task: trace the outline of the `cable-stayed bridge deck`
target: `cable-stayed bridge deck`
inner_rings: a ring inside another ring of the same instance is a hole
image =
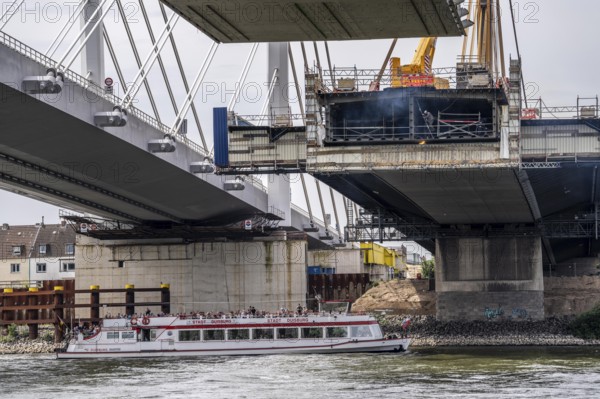
[[[113,97],[75,73],[67,73],[63,90],[56,94],[27,94],[21,90],[24,76],[44,75],[52,61],[2,32],[3,43],[0,47],[0,130],[0,187],[7,190],[62,207],[106,218],[160,228],[157,237],[172,235],[196,237],[252,235],[253,231],[245,232],[240,221],[252,220],[254,228],[274,227],[282,217],[278,210],[269,208],[267,190],[258,179],[246,178],[242,190],[228,191],[226,186],[234,184],[230,178],[207,173],[191,173],[191,164],[202,162],[207,155],[202,148],[180,135],[177,139],[177,151],[170,153],[151,153],[148,142],[163,139],[168,128],[135,108],[131,109],[126,126],[100,128],[94,124],[94,114],[112,110],[115,104]],[[297,231],[313,221],[293,209]],[[152,236],[147,227],[139,230]],[[176,226],[190,226],[184,232]],[[311,241],[320,241],[316,235]]]

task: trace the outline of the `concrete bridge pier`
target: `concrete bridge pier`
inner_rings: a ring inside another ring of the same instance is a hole
[[[440,238],[436,240],[436,266],[437,318],[442,321],[461,320],[544,319],[544,312],[542,254],[541,238],[530,236],[514,236],[512,237],[460,237]]]
[[[192,311],[217,312],[229,312],[247,309],[251,306],[270,312],[276,311],[283,307],[294,309],[299,304],[306,305],[307,280],[306,275],[306,262],[307,244],[306,239],[292,238],[283,230],[279,236],[258,238],[239,242],[226,240],[210,242],[188,242],[178,239],[99,240],[80,235],[77,239],[76,261],[77,265],[76,289],[87,289],[90,285],[97,284],[104,288],[120,288],[132,283],[139,287],[169,287],[170,309],[157,305],[149,307],[153,313],[186,313]],[[136,302],[157,302],[155,292],[136,292],[135,298]],[[123,302],[122,294],[103,294],[102,302]],[[76,294],[76,303],[89,303],[89,294]],[[127,311],[131,314],[146,310],[132,307]],[[78,311],[77,317],[89,317],[82,311]],[[124,310],[114,308],[110,310],[115,314]],[[133,304],[133,299],[125,301]]]

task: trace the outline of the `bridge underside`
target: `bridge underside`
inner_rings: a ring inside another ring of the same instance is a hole
[[[543,254],[545,264],[556,264],[575,258],[593,257],[600,252],[600,245],[595,236],[598,223],[595,205],[600,197],[600,183],[598,173],[599,162],[563,163],[561,168],[520,169],[479,169],[374,171],[338,174],[314,174],[318,179],[330,185],[375,215],[367,223],[376,222],[371,231],[375,233],[371,238],[377,240],[382,237],[389,240],[394,237],[386,237],[386,218],[391,218],[389,226],[401,224],[399,229],[433,249],[431,242],[426,241],[442,234],[448,236],[531,234],[543,234],[546,238]],[[378,211],[382,219],[381,234],[376,226]],[[432,226],[428,230],[422,226]],[[356,220],[361,223],[359,214]]]
[[[216,186],[118,137],[57,109],[31,96],[26,95],[4,84],[0,84],[2,96],[0,110],[0,129],[2,136],[0,143],[0,188],[42,200],[49,203],[108,218],[146,223],[221,225],[252,217],[262,211]]]
[[[509,169],[488,170],[478,169],[430,170],[386,170],[336,175],[316,175],[316,177],[357,202],[366,209],[385,209],[408,219],[423,222],[432,222],[443,225],[458,224],[485,224],[534,223],[524,195],[514,171]]]
[[[579,163],[563,163],[561,168],[543,169],[530,169],[526,172],[536,197],[543,222],[548,225],[546,232],[556,263],[564,262],[575,258],[596,257],[600,250],[600,243],[597,238],[598,226],[596,204],[600,196],[598,169],[600,161]]]
[[[459,36],[465,34],[456,7],[453,3],[446,0],[432,0],[422,1],[402,0],[398,1],[386,0],[367,1],[361,0],[328,1],[316,0],[252,1],[254,2],[210,0],[162,0],[172,9],[214,40],[222,43],[249,42],[359,40],[407,37],[444,36]]]

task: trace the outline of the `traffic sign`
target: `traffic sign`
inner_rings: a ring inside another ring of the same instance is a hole
[[[247,230],[251,230],[252,228],[252,220],[245,220],[244,223],[244,229]]]
[[[113,79],[111,77],[107,77],[104,82],[106,86],[111,87],[114,83]]]

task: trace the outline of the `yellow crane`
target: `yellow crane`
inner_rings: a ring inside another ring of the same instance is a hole
[[[449,82],[445,79],[435,78],[432,72],[432,65],[435,53],[437,37],[427,37],[421,39],[410,64],[401,65],[400,58],[396,57],[390,58],[391,87],[411,87],[434,86],[439,89],[449,88]]]
[[[431,74],[431,64],[435,54],[437,39],[437,37],[427,37],[421,39],[416,50],[411,63],[410,64],[401,66],[401,72],[404,74]],[[392,63],[397,62],[397,66],[400,66],[400,58],[394,56],[391,60]]]

